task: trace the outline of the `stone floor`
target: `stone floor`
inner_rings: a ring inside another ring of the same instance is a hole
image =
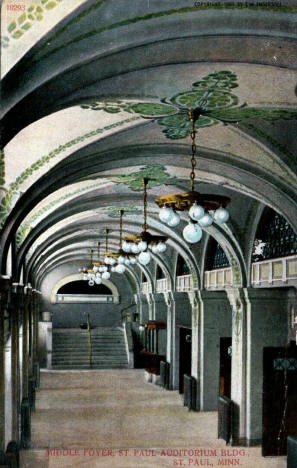
[[[98,371],[44,371],[41,375],[41,385],[37,395],[36,410],[32,419],[32,449],[21,453],[21,468],[107,467],[128,468],[155,468],[179,466],[239,466],[243,468],[286,468],[286,458],[261,458],[260,448],[242,449],[226,447],[224,442],[216,439],[217,427],[217,414],[189,412],[183,405],[180,397],[177,392],[168,391],[144,381],[144,372],[140,370],[100,370]]]

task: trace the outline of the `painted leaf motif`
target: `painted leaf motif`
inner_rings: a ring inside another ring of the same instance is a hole
[[[238,104],[238,100],[237,96],[225,91],[212,89],[199,89],[180,93],[174,96],[170,99],[172,103],[178,106],[189,109],[190,108],[195,108],[199,107],[208,110],[220,108],[224,108],[234,106]]]
[[[240,107],[236,108],[214,111],[208,113],[209,116],[224,122],[235,122],[248,119],[256,119],[271,120],[271,121],[283,119],[288,120],[297,119],[297,109],[289,109],[262,107],[248,108],[250,107]]]
[[[160,103],[152,103],[144,102],[142,103],[134,103],[130,105],[127,106],[126,110],[130,109],[131,110],[136,113],[140,114],[144,117],[151,117],[167,115],[171,114],[175,114],[177,111],[177,109],[169,105]]]
[[[196,88],[204,88],[227,89],[225,90],[232,89],[238,87],[237,78],[236,74],[230,71],[219,71],[221,72],[212,73],[208,75],[200,80],[191,85]]]
[[[175,115],[158,119],[157,122],[161,125],[167,127],[163,131],[168,138],[173,139],[179,139],[187,137],[191,131],[191,124],[186,113],[180,113]],[[204,127],[211,126],[217,123],[215,120],[208,116],[201,115],[199,119],[195,124],[195,128],[200,128]]]
[[[142,191],[143,187],[143,178],[145,177],[149,178],[148,188],[165,184],[171,184],[175,183],[178,179],[169,176],[165,169],[165,167],[157,164],[158,165],[148,165],[144,168],[138,171],[131,174],[120,176],[104,176],[113,182],[118,183],[122,183],[128,186],[131,190],[136,191]]]

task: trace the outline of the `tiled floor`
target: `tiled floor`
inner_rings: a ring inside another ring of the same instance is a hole
[[[244,449],[238,454],[238,448],[226,447],[224,442],[216,438],[217,428],[217,414],[190,412],[184,408],[180,397],[177,392],[168,391],[144,381],[144,370],[101,370],[99,371],[48,371],[42,372],[40,388],[37,395],[36,411],[33,415],[32,440],[32,449],[21,453],[21,468],[50,468],[83,467],[152,468],[182,466],[214,466],[239,466],[243,468],[286,468],[286,458],[261,458],[259,448]]]

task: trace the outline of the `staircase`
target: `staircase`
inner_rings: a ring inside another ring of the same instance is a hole
[[[128,368],[127,354],[125,343],[124,331],[119,328],[109,328],[95,328],[91,330],[92,354],[92,366],[90,367],[89,359],[88,336],[87,330],[75,329],[53,329],[52,368],[56,370],[75,369],[119,369]]]

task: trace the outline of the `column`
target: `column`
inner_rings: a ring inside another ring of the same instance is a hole
[[[28,363],[29,359],[29,311],[31,299],[31,288],[26,286],[25,291],[24,303],[23,324],[23,347],[22,364],[23,362],[22,369],[22,399],[28,398],[28,387],[29,367]]]
[[[246,392],[247,360],[247,327],[248,305],[245,292],[243,288],[231,288],[226,290],[232,310],[232,350],[231,373],[231,399],[234,405],[233,438],[232,445],[245,445],[246,435],[246,401],[247,397]]]
[[[4,320],[8,317],[8,306],[10,287],[10,278],[1,276],[0,279],[0,346],[0,453],[5,451],[5,339],[8,335],[8,320]]]
[[[200,369],[201,365],[200,344],[200,331],[201,325],[200,323],[203,312],[202,313],[203,304],[200,291],[193,291],[188,293],[189,300],[191,305],[191,313],[192,335],[192,354],[191,371],[191,375],[195,378],[197,383],[196,402],[196,410],[201,410],[200,397]]]
[[[19,407],[20,403],[19,399],[20,393],[20,373],[19,350],[19,325],[20,309],[22,297],[22,291],[23,287],[17,284],[13,284],[12,303],[13,304],[11,322],[11,368],[12,390],[11,398],[12,402],[12,440],[18,443],[19,441]]]

